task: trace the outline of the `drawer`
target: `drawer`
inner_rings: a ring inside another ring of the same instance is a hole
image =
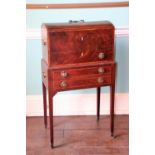
[[[85,62],[101,61],[108,60],[112,60],[113,58],[114,33],[113,29],[100,29],[96,30],[83,30],[77,31],[79,30],[74,30],[59,32],[51,32],[50,35],[50,47],[51,55],[50,57],[52,64],[56,65],[59,64],[69,64]]]
[[[108,85],[111,83],[111,75],[97,75],[93,76],[82,76],[68,79],[56,80],[54,81],[53,85],[53,89],[57,91],[62,90],[75,89],[86,88],[97,87],[101,86]]]
[[[51,77],[53,77],[54,80],[69,79],[78,77],[78,78],[82,76],[89,76],[89,77],[98,75],[102,75],[105,74],[103,75],[111,74],[111,69],[112,71],[111,65],[99,65],[101,66],[90,67],[75,69],[64,69],[58,70],[53,72],[53,76],[51,72],[50,78]]]
[[[52,58],[51,56],[52,64],[54,65],[65,64],[63,65],[67,64],[82,63],[90,62],[103,61],[112,61],[113,57],[113,53],[111,52],[96,52],[84,51],[86,52],[78,53],[74,53],[72,52],[67,55],[66,54],[65,52],[61,53],[52,53]]]
[[[95,87],[100,86],[107,85],[111,84],[112,70],[112,66],[110,65],[100,65],[100,66],[81,68],[76,69],[72,69],[58,70],[51,72],[49,76],[49,80],[52,81],[53,79],[53,89],[57,91],[60,90],[74,89],[85,88]]]

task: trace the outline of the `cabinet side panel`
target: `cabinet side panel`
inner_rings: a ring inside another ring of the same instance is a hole
[[[47,34],[47,30],[45,26],[43,25],[41,28],[42,42],[42,60],[43,58],[45,62],[46,61],[48,65],[48,47]]]
[[[47,89],[48,87],[48,67],[45,61],[42,59],[41,61],[42,75],[42,81],[45,85]]]

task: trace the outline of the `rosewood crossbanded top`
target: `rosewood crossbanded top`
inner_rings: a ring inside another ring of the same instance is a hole
[[[78,27],[79,29],[79,25],[81,27],[92,27],[90,28],[95,27],[99,27],[110,28],[114,28],[114,26],[111,22],[107,21],[103,21],[89,22],[84,22],[84,20],[76,21],[71,20],[67,23],[68,22],[62,23],[45,23],[41,25],[44,26],[48,29],[59,28],[76,28]]]

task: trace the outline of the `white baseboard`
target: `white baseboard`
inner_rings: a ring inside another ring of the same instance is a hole
[[[41,39],[41,29],[37,28],[27,28],[26,33],[26,39]],[[116,28],[115,33],[116,37],[126,37],[130,34],[129,33],[128,27],[118,27],[120,28]]]
[[[75,115],[95,115],[96,113],[96,94],[59,94],[58,92],[54,98],[54,116],[58,116]],[[43,106],[42,95],[28,95],[27,97],[26,112],[27,116],[43,116]],[[115,114],[129,114],[129,110],[128,106],[129,102],[128,93],[117,93],[115,96]],[[101,94],[101,108],[100,112],[102,115],[107,114],[109,114],[110,110],[109,111],[110,105],[110,97],[108,93],[106,94]]]

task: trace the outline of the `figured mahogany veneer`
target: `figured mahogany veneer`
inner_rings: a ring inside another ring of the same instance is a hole
[[[42,24],[42,41],[43,47],[42,70],[42,77],[44,109],[44,119],[45,127],[47,127],[47,116],[46,89],[48,89],[49,106],[50,126],[51,146],[54,147],[53,126],[53,97],[57,92],[62,91],[97,87],[97,117],[99,120],[100,106],[100,87],[105,86],[110,86],[110,95],[111,99],[110,103],[111,127],[111,135],[113,135],[114,125],[114,102],[115,80],[116,64],[114,60],[114,27],[111,23],[107,21],[97,22],[89,22],[79,21],[81,22],[76,22],[53,24]]]
[[[93,30],[89,29],[91,30],[83,30],[79,32],[78,30],[73,30],[71,31],[67,30],[63,32],[52,32],[48,35],[52,36],[50,38],[51,47],[50,48],[53,52],[51,56],[51,60],[52,64],[66,64],[70,63],[70,64],[83,62],[102,61],[102,58],[99,57],[99,54],[104,54],[104,60],[112,60],[113,56],[113,31],[111,30]],[[69,54],[70,58],[66,58]],[[112,35],[107,35],[110,34]]]

